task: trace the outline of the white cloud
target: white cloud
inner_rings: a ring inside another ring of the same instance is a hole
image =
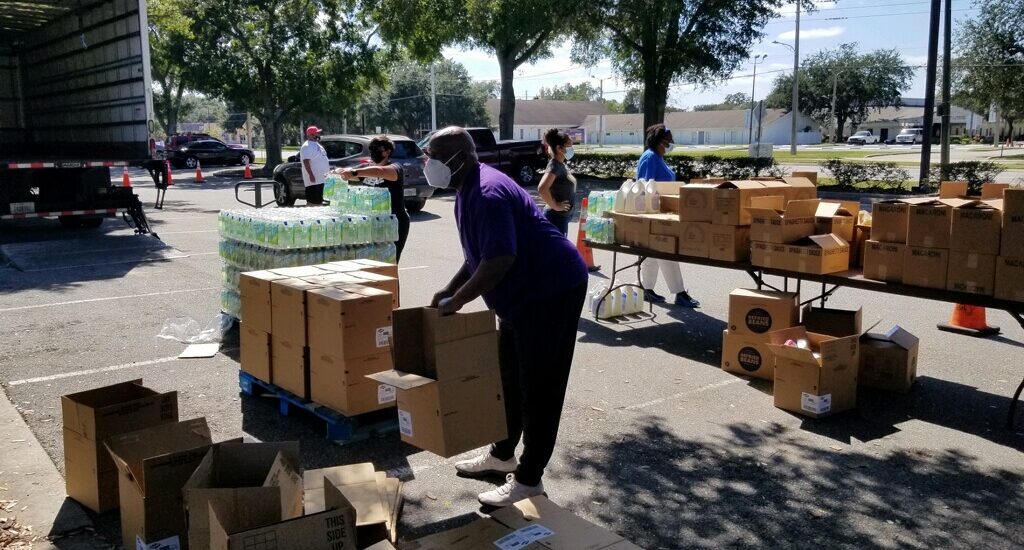
[[[905,64],[911,66],[917,66],[926,65],[928,60],[928,55],[911,55],[909,56],[904,56],[903,59]]]
[[[845,27],[839,26],[828,27],[802,30],[800,36],[801,40],[828,38],[836,37],[841,35],[846,31]],[[795,30],[791,30],[782,33],[777,36],[777,40],[784,41],[792,41],[795,37]]]

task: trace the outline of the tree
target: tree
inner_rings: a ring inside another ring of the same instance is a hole
[[[1000,116],[1007,122],[1009,129],[1008,135],[1012,137],[1015,122],[1024,118],[1024,0],[981,0],[976,4],[980,15],[975,19],[968,20],[958,29],[956,58],[953,59],[952,76],[954,87],[954,95],[960,103],[968,105],[981,112],[987,112],[990,106],[995,106]]]
[[[430,68],[411,59],[395,64],[389,72],[388,85],[373,92],[364,103],[368,124],[385,128],[400,130],[409,136],[416,136],[419,129],[429,124],[431,119],[430,90]],[[487,91],[485,87],[475,86],[464,66],[455,62],[446,60],[435,63],[435,76],[436,110],[439,128],[450,125],[490,126],[486,109]]]
[[[638,88],[632,88],[627,90],[622,103],[623,107],[622,112],[626,114],[634,114],[643,112],[643,91]]]
[[[783,4],[782,0],[590,0],[578,22],[574,58],[587,64],[603,58],[610,58],[616,72],[628,82],[643,85],[643,111],[645,127],[664,121],[669,88],[674,83],[684,80],[688,83],[708,83],[727,77],[748,58],[750,46],[764,36],[763,27]]]
[[[184,62],[185,51],[194,37],[190,28],[193,22],[185,13],[190,6],[188,0],[150,0],[147,4],[151,73],[155,88],[153,96],[155,114],[158,122],[168,135],[176,133],[179,116],[188,115],[188,106],[182,106],[184,94],[188,88],[192,73],[190,65]]]
[[[600,99],[601,95],[600,90],[596,88],[588,82],[583,82],[578,84],[567,83],[562,86],[554,86],[550,88],[541,88],[539,93],[536,99],[564,100],[565,101],[596,101]]]
[[[205,0],[197,5],[191,29],[197,38],[189,62],[203,69],[202,78],[194,82],[197,90],[225,99],[237,107],[253,113],[261,122],[266,142],[268,171],[281,162],[282,126],[301,113],[333,113],[340,110],[380,78],[376,56],[378,48],[374,45],[368,24],[354,9],[354,0],[256,0],[245,2],[234,0]]]
[[[807,58],[802,64],[800,73],[799,98],[801,112],[824,124],[830,123],[833,86],[835,82],[835,118],[837,133],[836,140],[841,141],[843,129],[848,121],[854,129],[867,118],[872,108],[900,107],[902,93],[910,87],[914,74],[914,70],[906,65],[900,53],[896,49],[859,53],[857,43],[846,43],[834,49],[820,51]],[[765,100],[765,107],[790,109],[792,97],[792,75],[781,75],[775,79],[772,91]]]
[[[751,102],[750,96],[741,92],[727,95],[723,103],[713,104],[698,105],[694,107],[694,111],[717,111],[724,110],[747,109]]]
[[[549,0],[438,0],[431,3],[405,0],[373,0],[365,3],[379,23],[382,39],[404,44],[416,58],[423,60],[435,59],[444,46],[455,45],[485,49],[494,53],[499,66],[501,87],[500,97],[499,132],[502,139],[511,139],[513,130],[515,105],[515,94],[513,84],[514,71],[525,63],[530,63],[551,56],[550,46],[570,24],[575,23],[576,0],[553,1]]]

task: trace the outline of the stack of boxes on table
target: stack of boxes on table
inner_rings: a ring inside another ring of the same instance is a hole
[[[774,381],[774,403],[776,407],[814,418],[818,418],[855,408],[858,386],[901,392],[909,391],[917,375],[918,339],[897,325],[885,333],[861,333],[861,310],[843,310],[806,307],[800,312],[797,293],[738,289],[730,294],[727,329],[723,333],[721,369],[737,374]]]
[[[141,379],[63,396],[62,401],[67,495],[99,514],[120,508],[123,547],[141,550],[242,550],[265,549],[326,550],[395,550],[403,483],[366,463],[300,471],[300,449],[297,442],[247,443],[237,439],[214,443],[205,418],[179,421],[177,392],[160,393],[142,385]],[[541,497],[533,497],[464,526],[408,543],[403,549],[471,550],[496,547],[529,550],[632,550],[638,548],[621,537],[576,516]],[[437,358],[464,351],[446,345],[440,342]],[[453,384],[432,384],[435,393],[446,394]],[[486,404],[473,414],[491,415]],[[462,415],[462,429],[473,424]],[[429,325],[430,317],[419,316]]]
[[[864,277],[869,279],[991,296],[1008,300],[1024,301],[1024,189],[1011,189],[1005,184],[985,184],[980,198],[966,197],[967,185],[963,182],[943,182],[939,198],[916,198],[877,202],[873,207],[870,234],[864,254]]]

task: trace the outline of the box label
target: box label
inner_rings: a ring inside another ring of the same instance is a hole
[[[738,353],[737,360],[740,366],[745,370],[750,372],[754,372],[760,369],[762,365],[762,357],[758,350],[752,347],[747,346],[740,349]]]
[[[142,541],[141,537],[136,536],[136,550],[180,550],[181,548],[179,537],[175,536],[147,544]]]
[[[756,308],[749,311],[746,316],[745,322],[749,330],[754,333],[759,334],[767,332],[772,327],[772,318],[769,312],[760,308]]]
[[[820,396],[802,392],[801,395],[801,409],[816,414],[823,414],[831,411],[831,394],[825,394]]]
[[[390,344],[391,338],[392,326],[388,326],[386,327],[381,327],[376,329],[376,347],[381,348],[386,347]]]
[[[413,431],[412,418],[409,412],[398,409],[398,413],[400,433],[408,437],[413,437]]]
[[[552,536],[554,533],[549,529],[539,524],[533,524],[517,530],[495,541],[493,544],[501,550],[515,550],[523,548],[539,540]]]
[[[381,404],[393,402],[396,400],[396,387],[387,385],[381,383],[378,387],[378,404]]]
[[[32,202],[18,202],[16,203],[10,203],[10,210],[11,214],[18,214],[33,213],[35,210],[35,204]]]

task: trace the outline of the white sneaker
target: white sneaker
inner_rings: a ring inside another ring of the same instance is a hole
[[[484,492],[478,495],[478,499],[481,504],[493,507],[502,507],[509,506],[521,500],[545,494],[542,481],[535,486],[530,486],[522,484],[516,481],[514,474],[508,474],[506,480],[505,484],[493,490]]]
[[[474,458],[458,462],[455,465],[456,470],[460,473],[467,476],[476,477],[484,476],[492,474],[508,474],[514,472],[518,466],[518,461],[514,458],[507,460],[502,460],[492,456],[490,452],[486,452]]]

